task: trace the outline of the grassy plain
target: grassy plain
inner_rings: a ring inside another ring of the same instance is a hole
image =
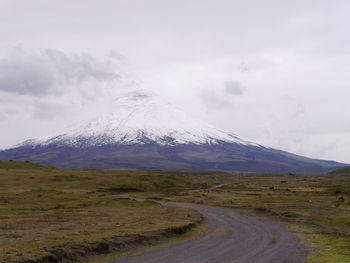
[[[49,167],[27,163],[7,162],[0,162],[0,262],[59,262],[63,259],[67,262],[76,262],[85,256],[121,250],[126,250],[143,243],[153,243],[176,235],[197,223],[201,220],[201,216],[194,211],[182,208],[172,208],[164,207],[153,201],[138,202],[117,197],[116,193],[141,192],[148,191],[149,193],[170,195],[175,192],[186,190],[194,186],[192,180],[174,173],[150,172],[110,172],[88,171],[64,171]]]
[[[0,162],[0,262],[41,262],[37,259],[49,259],[45,263],[62,258],[75,262],[83,255],[91,255],[114,251],[124,251],[134,247],[141,242],[147,246],[151,243],[147,240],[162,240],[174,233],[180,233],[184,227],[198,222],[202,218],[195,211],[179,208],[166,208],[153,201],[138,202],[117,197],[116,193],[128,193],[135,197],[150,198],[162,200],[190,202],[240,209],[279,220],[298,235],[309,251],[307,263],[350,262],[350,174],[307,175],[231,174],[224,173],[202,172],[120,171],[116,172],[102,171],[64,171],[49,167],[23,163]],[[225,183],[229,185],[215,189],[207,189],[211,186]],[[191,189],[205,189],[192,192]]]

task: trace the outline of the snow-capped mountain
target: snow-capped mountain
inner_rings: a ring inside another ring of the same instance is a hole
[[[56,145],[64,145],[74,147],[84,147],[99,146],[113,144],[120,144],[127,145],[148,143],[152,141],[160,145],[174,146],[180,144],[216,144],[220,142],[235,143],[245,145],[258,145],[218,129],[208,124],[191,117],[184,112],[168,103],[163,101],[155,95],[144,91],[135,91],[117,99],[115,105],[115,109],[110,113],[79,124],[66,131],[63,131],[55,135],[34,140],[29,140],[18,146],[24,146],[29,145],[33,146]]]
[[[345,165],[330,161],[315,160],[266,147],[249,141],[216,128],[208,124],[191,117],[186,113],[164,101],[154,94],[142,91],[135,91],[118,98],[115,102],[114,108],[109,113],[78,124],[71,128],[43,138],[28,140],[7,150],[0,152],[0,159],[27,160],[72,169],[152,169],[175,170],[218,170],[248,172],[325,172]]]

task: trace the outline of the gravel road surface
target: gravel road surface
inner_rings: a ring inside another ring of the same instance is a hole
[[[166,203],[163,205],[172,206],[177,206],[189,208],[196,210],[203,215],[208,226],[208,228],[204,235],[197,238],[147,251],[142,253],[132,255],[115,260],[109,261],[109,263],[230,263],[295,263],[304,262],[306,253],[302,245],[300,245],[296,236],[281,225],[266,218],[252,215],[238,210],[187,203]]]

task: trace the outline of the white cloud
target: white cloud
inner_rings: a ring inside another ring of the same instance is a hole
[[[228,94],[235,95],[240,96],[238,95],[243,95],[246,90],[246,89],[240,82],[236,81],[225,81],[224,84],[225,88],[225,92]]]
[[[203,101],[209,111],[214,110],[221,110],[229,108],[233,109],[234,105],[228,100],[219,92],[211,90],[205,89],[203,89],[200,95],[200,97]]]
[[[0,90],[4,92],[41,97],[52,95],[61,95],[68,89],[85,89],[93,84],[101,86],[105,82],[113,83],[113,81],[118,81],[121,77],[115,70],[116,68],[112,61],[98,59],[86,53],[77,54],[73,53],[67,54],[61,51],[50,49],[30,50],[26,50],[22,48],[13,48],[10,53],[0,59]]]

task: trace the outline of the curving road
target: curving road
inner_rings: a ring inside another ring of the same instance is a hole
[[[290,232],[282,226],[265,218],[255,216],[239,211],[231,209],[186,203],[166,203],[163,205],[172,206],[178,206],[190,208],[198,211],[203,215],[208,225],[208,229],[205,235],[198,238],[167,246],[158,248],[141,253],[110,261],[110,263],[232,263],[296,263],[303,262],[306,255],[304,248],[298,243],[298,239]]]

